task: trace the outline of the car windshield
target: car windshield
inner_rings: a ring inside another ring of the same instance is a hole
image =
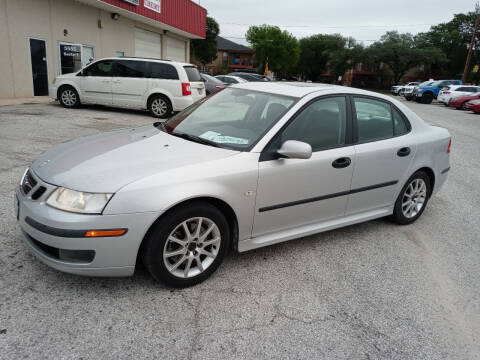
[[[433,82],[431,81],[424,81],[426,82],[422,82],[422,83],[418,85],[421,87],[425,86],[429,86],[432,85]]]
[[[214,146],[243,151],[248,151],[265,133],[275,123],[293,106],[297,99],[291,97],[236,88],[227,88],[208,98],[193,105],[169,119],[163,127],[168,133],[194,141],[209,143]]]
[[[442,81],[436,81],[432,83],[431,82],[430,86],[435,87],[441,86],[440,85],[444,82]]]

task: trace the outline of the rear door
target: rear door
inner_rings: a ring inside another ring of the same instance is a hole
[[[185,71],[187,75],[191,88],[191,95],[194,101],[200,100],[206,96],[205,85],[203,81],[197,68],[193,66],[184,66]]]
[[[148,90],[147,69],[147,62],[138,60],[115,60],[113,65],[112,82],[113,105],[121,107],[144,108],[146,103],[145,96]]]
[[[113,60],[101,60],[89,66],[82,71],[81,90],[82,91],[81,100],[83,103],[87,103],[107,105],[112,105],[113,102],[112,97],[112,76]]]
[[[394,106],[390,102],[376,98],[360,96],[354,96],[352,100],[354,124],[354,130],[356,156],[355,169],[353,175],[351,190],[348,201],[347,216],[368,211],[384,208],[391,205],[395,202],[395,196],[397,188],[402,185],[403,179],[409,168],[416,151],[416,144],[410,132],[410,125],[404,115]]]

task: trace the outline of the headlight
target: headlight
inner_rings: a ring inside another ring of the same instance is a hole
[[[93,214],[101,214],[103,210],[113,194],[105,194],[81,192],[61,187],[59,187],[49,196],[46,203],[55,208],[71,212]]]

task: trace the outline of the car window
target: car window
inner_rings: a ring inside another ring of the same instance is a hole
[[[120,60],[116,60],[114,63],[112,76],[117,77],[141,78],[144,78],[146,74],[146,67],[147,63],[144,61]]]
[[[156,79],[178,80],[179,76],[177,70],[173,65],[161,63],[154,62],[150,62],[150,77]]]
[[[242,89],[228,88],[204,100],[200,101],[169,119],[165,124],[166,131],[171,134],[185,134],[197,137],[215,143],[219,146],[239,150],[246,150],[256,143],[273,124],[279,120],[282,115],[290,109],[297,99],[286,96]]]
[[[409,132],[409,127],[406,122],[404,117],[399,113],[399,111],[394,108],[393,109],[392,114],[393,112],[394,131],[394,135],[397,136],[405,134]]]
[[[311,145],[314,152],[341,146],[345,144],[346,122],[346,102],[345,97],[330,97],[332,98],[321,99],[316,101],[303,110],[285,130],[281,133],[281,144],[288,140],[296,140],[305,142]]]
[[[191,82],[201,82],[202,80],[199,72],[197,68],[192,66],[184,66],[188,79]]]
[[[232,84],[236,83],[236,80],[230,77],[224,77],[223,80],[225,83]]]
[[[113,60],[104,60],[93,64],[85,69],[83,72],[84,72],[85,76],[93,76],[104,77],[111,76],[111,73],[113,64]]]
[[[226,81],[225,82],[225,77],[221,76],[216,76],[217,79],[225,83]]]
[[[392,114],[390,105],[384,102],[365,98],[357,98],[354,99],[355,109],[357,119],[358,141],[361,143],[384,139],[393,137],[393,129]]]

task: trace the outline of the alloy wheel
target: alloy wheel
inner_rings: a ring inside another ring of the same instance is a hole
[[[410,219],[416,216],[421,211],[425,204],[427,196],[427,188],[425,180],[418,178],[412,180],[405,190],[402,200],[402,213],[406,218]]]
[[[75,105],[77,101],[77,96],[75,92],[75,91],[68,89],[63,91],[61,97],[63,104],[70,107]]]
[[[158,116],[162,116],[166,114],[168,109],[168,106],[165,100],[161,98],[158,98],[154,99],[151,105],[152,112],[156,115]]]
[[[202,273],[212,265],[219,252],[221,241],[221,234],[218,226],[210,219],[203,217],[197,217],[188,219],[177,225],[168,237],[163,250],[163,261],[168,271],[173,275],[179,278],[192,278]]]

